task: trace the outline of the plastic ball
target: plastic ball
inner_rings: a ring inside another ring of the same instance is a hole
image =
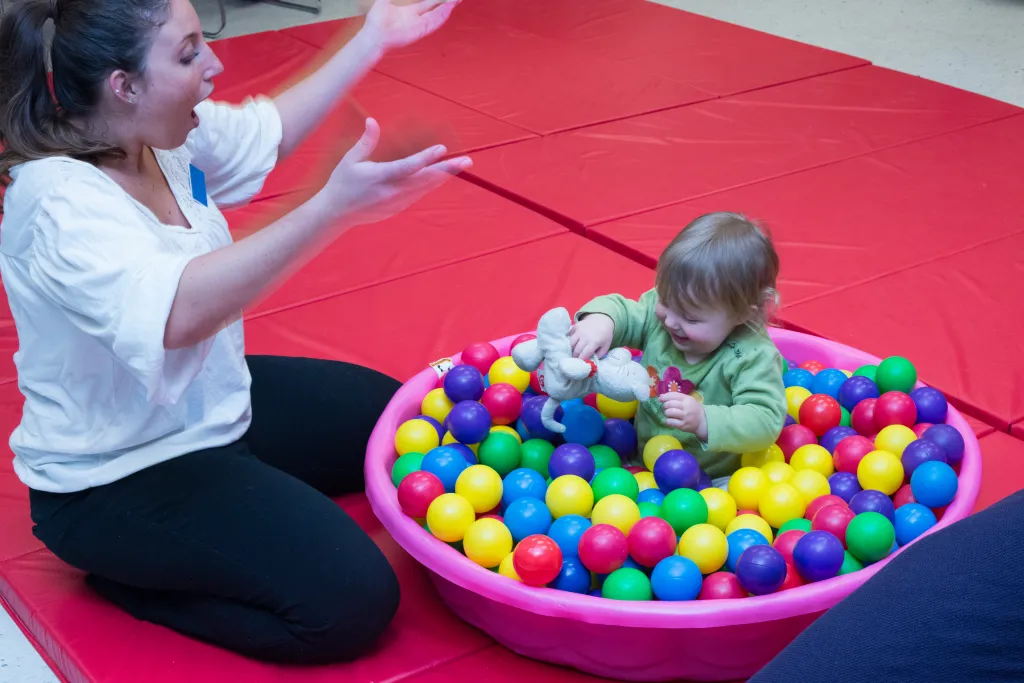
[[[797,449],[792,455],[789,463],[795,472],[808,469],[816,471],[828,478],[834,471],[833,455],[820,445],[814,444],[808,444]]]
[[[592,526],[591,521],[579,515],[566,515],[554,521],[546,534],[560,546],[564,558],[574,557],[578,555],[579,542],[584,532]]]
[[[741,455],[741,467],[756,467],[761,468],[766,464],[770,462],[777,462],[786,463],[786,457],[781,448],[777,444],[773,444],[767,448],[757,451],[748,452]]]
[[[632,473],[637,482],[640,493],[641,492],[652,489],[657,489],[657,484],[653,474],[648,471],[641,471]]]
[[[892,501],[888,495],[876,490],[864,490],[853,497],[850,502],[849,506],[855,513],[859,514],[870,511],[880,513],[892,522],[895,518],[894,514],[895,508]]]
[[[775,592],[780,588],[786,576],[787,564],[782,555],[769,545],[755,545],[746,549],[737,560],[736,575],[741,585],[745,590],[754,595],[763,595]]]
[[[494,425],[508,425],[514,423],[520,416],[523,404],[523,397],[520,391],[510,384],[498,383],[489,386],[483,393],[479,400],[482,405],[486,408],[491,416]]]
[[[813,374],[817,375],[816,374],[825,369],[826,366],[818,360],[812,360],[814,359],[803,362],[799,366],[799,367],[807,370]]]
[[[798,415],[798,422],[807,427],[817,436],[822,436],[831,429],[840,425],[842,414],[841,408],[837,400],[831,396],[823,394],[813,394],[801,403]]]
[[[435,475],[441,480],[446,492],[454,493],[456,482],[459,476],[470,465],[460,452],[449,446],[439,446],[426,454],[421,463],[421,469]]]
[[[443,423],[454,405],[444,392],[443,388],[436,388],[427,393],[421,403],[421,412],[425,415],[431,417],[439,423]]]
[[[895,532],[893,523],[884,516],[876,512],[869,511],[858,514],[850,521],[846,531],[846,544],[850,552],[854,557],[863,562],[875,562],[887,556],[895,540]]]
[[[806,508],[806,503],[799,491],[787,483],[773,484],[761,498],[759,504],[759,511],[764,520],[772,527],[778,528],[789,520],[803,516]]]
[[[506,508],[503,516],[505,525],[510,531],[513,538],[517,543],[531,535],[546,534],[552,523],[552,515],[547,506],[538,498],[524,497],[516,500]]]
[[[584,517],[589,517],[594,506],[594,496],[591,488],[587,481],[576,475],[566,475],[555,478],[548,486],[545,500],[553,518],[557,519],[567,515],[578,515]]]
[[[643,460],[647,469],[653,472],[654,467],[657,460],[664,452],[675,450],[683,450],[682,446],[678,439],[670,435],[654,435],[645,445],[643,451]]]
[[[894,391],[889,391],[881,395],[876,401],[874,411],[875,428],[880,430],[888,426],[898,424],[911,427],[917,422],[916,406],[908,394]]]
[[[779,529],[779,535],[783,534],[788,531],[795,530],[806,532],[804,533],[811,531],[811,521],[805,518],[793,519],[783,525]]]
[[[647,601],[652,599],[653,595],[650,581],[646,575],[639,569],[623,567],[611,573],[606,579],[601,589],[602,597],[614,600],[639,601]]]
[[[853,411],[860,402],[867,399],[877,399],[881,393],[873,380],[867,377],[854,375],[841,388],[838,393],[838,399],[841,406],[849,411]]]
[[[454,493],[444,493],[436,498],[429,504],[426,515],[427,526],[432,534],[440,540],[450,543],[461,541],[471,524],[476,521],[476,514],[471,504],[464,498]]]
[[[530,438],[542,439],[550,441],[556,439],[556,434],[547,429],[543,424],[541,416],[542,411],[548,399],[544,396],[535,396],[524,401],[520,419]]]
[[[761,533],[754,529],[746,528],[742,528],[726,534],[728,549],[728,553],[725,567],[731,572],[735,572],[738,559],[746,549],[754,545],[770,545],[770,541]]]
[[[961,433],[953,426],[946,424],[935,424],[926,430],[921,438],[936,443],[942,447],[946,453],[947,461],[951,466],[961,461],[965,450],[965,442]]]
[[[666,494],[676,489],[683,488],[696,488],[700,473],[700,467],[696,457],[684,450],[673,450],[663,453],[657,460],[653,470],[653,474],[660,490]]]
[[[847,550],[844,553],[844,559],[839,571],[839,575],[843,575],[864,569],[864,565]]]
[[[865,455],[858,466],[857,473],[858,480],[863,490],[872,489],[880,491],[890,496],[896,492],[904,482],[904,470],[899,457],[887,451],[877,450]]]
[[[830,505],[819,510],[814,516],[812,520],[812,531],[826,531],[831,533],[844,542],[847,527],[856,514],[845,505]]]
[[[501,562],[498,569],[498,573],[502,576],[512,579],[519,582],[522,582],[522,580],[515,571],[513,563],[514,561],[514,553],[510,552]]]
[[[478,464],[476,453],[480,444],[470,444],[468,445],[460,443],[450,432],[446,432],[440,443],[444,446],[448,446],[459,451],[466,459],[469,464]]]
[[[549,462],[555,448],[553,444],[542,439],[530,439],[523,442],[520,450],[521,454],[520,465],[522,467],[531,469],[539,473],[545,480],[550,476],[549,471]]]
[[[910,484],[908,483],[901,487],[892,498],[892,502],[896,510],[905,505],[917,502],[913,495]]]
[[[677,489],[667,494],[661,506],[661,515],[673,528],[676,534],[681,534],[694,525],[708,522],[708,506],[703,496],[699,493],[691,489]]]
[[[873,438],[873,435],[879,430],[875,423],[875,410],[878,399],[870,398],[865,399],[858,403],[851,413],[851,426],[862,436]]]
[[[797,386],[785,388],[785,395],[787,403],[787,413],[795,420],[799,421],[799,416],[802,404],[812,395],[810,390]]]
[[[787,483],[797,489],[809,505],[815,499],[821,496],[829,495],[831,491],[827,478],[819,472],[809,469],[795,472],[793,476]]]
[[[707,519],[708,523],[724,531],[732,520],[737,516],[737,506],[735,500],[727,492],[715,487],[710,487],[699,492],[706,504],[708,510]]]
[[[642,501],[638,503],[638,509],[642,519],[649,517],[660,517],[660,505],[655,503]]]
[[[395,441],[396,452],[401,456],[411,453],[425,453],[439,445],[439,437],[433,425],[421,419],[413,419],[405,422],[396,430]]]
[[[911,428],[917,436],[919,440],[923,437],[924,432],[933,425],[931,423],[921,422],[920,421]]]
[[[686,530],[679,540],[677,547],[678,555],[692,560],[700,570],[701,574],[710,574],[720,569],[725,563],[728,556],[729,546],[725,533],[717,527],[710,524],[698,524]]]
[[[487,373],[491,366],[499,359],[500,355],[496,348],[492,344],[485,342],[479,342],[468,345],[462,352],[461,357],[461,363],[472,366],[482,373]]]
[[[425,471],[415,471],[406,476],[398,486],[397,496],[400,507],[406,515],[415,518],[422,518],[426,516],[430,504],[437,498],[445,493],[444,485],[436,475]]]
[[[637,435],[634,426],[627,420],[616,418],[605,419],[603,436],[600,443],[611,448],[623,459],[629,458],[635,452],[637,445]]]
[[[412,472],[420,470],[424,454],[416,452],[410,452],[398,457],[392,467],[391,478],[394,485],[398,487],[403,479]]]
[[[801,586],[805,584],[805,582],[796,569],[792,561],[787,560],[786,565],[786,575],[781,586],[779,587],[778,592],[780,592]]]
[[[713,486],[713,482],[707,472],[701,469],[699,473],[698,482],[696,488],[698,492]]]
[[[663,558],[655,567],[650,579],[653,594],[661,601],[679,601],[694,600],[700,595],[704,581],[698,566],[689,558],[677,556]]]
[[[786,388],[793,387],[801,387],[810,390],[814,383],[815,376],[809,371],[799,368],[793,368],[783,374],[783,383]]]
[[[837,471],[856,473],[860,462],[863,457],[876,449],[874,442],[865,436],[855,435],[844,439],[837,444],[833,454],[833,462]]]
[[[838,369],[834,368],[828,368],[816,374],[812,384],[809,388],[813,394],[817,394],[828,395],[834,399],[838,399],[840,389],[848,379],[845,373]]]
[[[738,469],[730,478],[728,484],[728,492],[733,498],[739,508],[744,509],[757,510],[759,500],[769,488],[770,482],[763,472],[759,468],[751,467],[747,467]]]
[[[795,472],[792,466],[784,462],[770,462],[765,464],[760,468],[771,484],[775,484],[787,482],[791,479]]]
[[[922,464],[917,467],[910,479],[911,490],[917,502],[930,508],[940,508],[950,504],[955,497],[958,489],[958,479],[954,469],[944,462],[931,461]]]
[[[840,425],[829,430],[820,440],[820,445],[833,455],[837,446],[844,438],[857,435],[856,430],[849,426]]]
[[[733,573],[721,571],[710,575],[704,578],[698,599],[702,600],[721,599],[733,599],[746,598],[747,594]]]
[[[793,562],[793,551],[797,542],[806,532],[802,530],[793,529],[783,532],[781,532],[772,544],[772,547],[779,551],[787,562]]]
[[[832,494],[849,503],[853,496],[860,492],[862,489],[856,475],[850,472],[837,472],[829,477],[828,481]]]
[[[558,545],[549,537],[539,534],[527,537],[520,541],[513,552],[513,566],[517,574],[525,584],[533,586],[542,586],[554,580],[561,571],[563,558]]]
[[[915,404],[917,411],[917,420],[934,424],[945,422],[948,414],[948,402],[943,393],[932,387],[919,387],[908,394]]]
[[[906,545],[917,538],[937,523],[936,517],[933,511],[924,505],[917,503],[910,503],[896,508],[894,529],[897,543],[901,546]]]
[[[908,444],[902,454],[901,459],[906,476],[912,477],[915,470],[921,465],[927,462],[939,462],[946,463],[946,454],[942,447],[931,441],[923,439],[919,439]]]
[[[480,444],[478,450],[479,462],[493,469],[502,477],[506,476],[514,470],[520,467],[522,456],[522,446],[516,437],[500,433],[490,433]]]
[[[519,498],[530,497],[541,500],[545,498],[547,487],[546,479],[540,473],[528,468],[518,468],[506,475],[502,483],[501,502],[506,508]],[[458,483],[456,491],[458,492]]]
[[[456,366],[446,373],[443,378],[443,386],[445,393],[452,402],[457,404],[462,401],[478,401],[484,393],[484,382],[482,372],[473,366],[464,364]]]
[[[637,499],[638,503],[643,502],[652,503],[660,507],[666,495],[656,488],[652,488],[639,492]]]
[[[490,430],[490,434],[494,434],[499,433],[511,436],[517,440],[521,446],[523,440],[519,433],[513,428],[507,425],[493,425]]]
[[[632,419],[636,414],[638,406],[638,401],[621,402],[599,394],[596,399],[597,409],[605,418]]]
[[[776,443],[783,452],[788,462],[789,459],[796,450],[802,446],[809,444],[815,444],[818,442],[815,434],[808,427],[797,424],[792,424],[783,428],[779,436],[776,440]]]
[[[518,345],[527,341],[531,340],[536,339],[536,334],[532,333],[524,333],[514,338],[509,347],[509,353]]]
[[[739,529],[751,529],[756,531],[762,535],[770,545],[773,539],[773,533],[771,527],[765,519],[755,514],[750,513],[748,514],[739,514],[727,527],[725,531],[727,536]]]
[[[837,505],[846,507],[847,505],[844,499],[836,495],[829,494],[817,497],[808,504],[804,517],[809,520],[813,520],[816,514],[822,509],[828,506]]]
[[[620,494],[612,494],[602,498],[594,504],[591,517],[594,524],[607,524],[620,529],[624,534],[628,534],[631,529],[640,519],[640,514],[637,505],[632,499]]]
[[[898,456],[902,456],[905,448],[911,443],[919,439],[912,429],[904,425],[898,424],[883,427],[876,436],[874,442],[877,449],[890,452]]]
[[[565,475],[575,475],[587,481],[591,480],[595,473],[596,466],[594,456],[586,447],[576,443],[567,443],[556,447],[549,461],[548,466],[550,476],[555,479]]]
[[[598,574],[609,574],[622,566],[628,557],[628,543],[626,535],[619,529],[613,526],[605,524],[595,524],[585,531],[580,540],[578,551],[579,558],[588,569]]]
[[[908,359],[898,356],[892,356],[881,361],[878,365],[874,379],[882,393],[894,391],[908,393],[912,390],[917,380],[917,373],[915,367]]]
[[[561,422],[565,428],[563,436],[567,443],[581,444],[586,447],[599,443],[604,431],[604,419],[596,409],[588,405],[568,404],[563,404],[563,414]]]
[[[621,467],[614,467],[600,471],[596,474],[591,485],[593,490],[595,503],[610,495],[617,494],[622,495],[634,501],[638,500],[640,491],[636,478],[629,472]]]
[[[622,462],[617,452],[608,446],[600,444],[595,444],[588,448],[594,457],[596,469],[600,470],[616,468],[622,468]]]
[[[449,432],[460,442],[464,444],[475,444],[484,440],[488,435],[492,424],[490,414],[482,404],[474,401],[463,401],[456,404],[448,414],[447,421]]]
[[[513,550],[513,537],[507,528],[502,522],[492,519],[484,518],[473,522],[466,531],[463,541],[463,546],[466,556],[475,563],[487,568],[496,567]]]
[[[675,552],[677,544],[676,534],[670,524],[664,520],[657,517],[648,517],[641,519],[634,524],[627,535],[629,555],[641,565],[645,567],[653,567],[666,557],[670,556]]]
[[[477,513],[485,513],[497,507],[502,500],[503,492],[503,481],[496,471],[485,465],[473,465],[462,471],[457,479],[455,487],[455,492],[470,502]]]
[[[566,557],[563,549],[563,557],[561,570],[554,580],[550,584],[551,588],[568,592],[580,594],[587,594],[590,590],[592,583],[592,575],[577,557]]]
[[[509,384],[516,388],[519,393],[523,392],[528,388],[530,381],[530,373],[519,368],[511,356],[506,356],[497,359],[488,370],[487,374],[491,385],[502,384],[502,383]]]
[[[818,581],[831,578],[837,575],[842,565],[844,557],[844,550],[843,545],[837,537],[827,531],[812,531],[807,533],[798,540],[793,550],[793,563],[797,570],[803,578],[809,581]]]

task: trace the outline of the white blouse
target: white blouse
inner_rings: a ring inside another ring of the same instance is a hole
[[[191,229],[164,224],[102,171],[87,163],[63,157],[27,162],[12,169],[0,235],[0,271],[18,334],[19,348],[14,357],[25,402],[22,420],[10,438],[16,474],[32,489],[68,493],[102,485],[182,454],[232,443],[244,434],[250,422],[250,377],[245,361],[242,325],[239,321],[196,346],[175,351],[163,348],[165,326],[182,272],[192,259],[232,243],[228,226],[217,205],[243,205],[257,193],[276,162],[283,130],[274,102],[261,98],[237,107],[204,102],[196,110],[201,122],[179,150],[154,150],[161,169]]]

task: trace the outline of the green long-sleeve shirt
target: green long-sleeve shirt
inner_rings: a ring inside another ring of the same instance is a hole
[[[695,364],[688,364],[655,314],[656,292],[652,289],[635,301],[616,294],[599,297],[585,305],[577,314],[577,319],[592,313],[606,313],[614,322],[613,347],[626,346],[643,351],[642,362],[651,377],[651,398],[639,406],[635,420],[638,437],[638,454],[642,454],[645,443],[655,435],[670,434],[679,439],[685,449],[693,454],[712,478],[730,475],[740,467],[740,454],[767,448],[776,440],[784,424],[786,407],[781,355],[765,330],[739,326],[714,353]],[[707,444],[701,443],[695,435],[668,427],[658,396],[669,391],[689,393],[703,402],[708,432]]]

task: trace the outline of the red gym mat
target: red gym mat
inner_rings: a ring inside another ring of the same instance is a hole
[[[1005,217],[1019,214],[1018,193],[1024,178],[1019,160],[1024,156],[1024,115],[1014,117],[698,199],[590,228],[587,236],[652,268],[668,242],[695,217],[712,211],[739,211],[762,221],[771,229],[781,260],[781,283],[784,316],[791,305],[1014,233],[1022,226]]]
[[[267,94],[276,94],[279,89],[298,80],[312,64],[312,60],[320,58],[320,52],[306,43],[277,31],[269,31],[219,40],[210,43],[211,48],[224,66],[224,72],[214,79],[216,89],[213,97],[229,101],[237,101],[248,95]]]
[[[980,444],[983,457],[983,474],[982,483],[975,509],[975,513],[1012,494],[1024,487],[1024,442],[1005,433],[995,432],[981,439]]]
[[[580,228],[714,193],[1016,114],[1020,108],[929,81],[876,67],[868,66],[673,110],[520,143],[476,154],[471,175],[489,186]]]
[[[18,348],[18,342],[15,325],[10,316],[5,292],[0,292],[0,298],[3,302],[2,306],[7,314],[6,318],[0,320],[0,384],[16,381],[17,375],[13,357]]]
[[[356,227],[344,234],[255,309],[254,313],[261,314],[365,287],[565,233],[565,228],[539,215],[457,177],[422,199],[404,212],[382,223]],[[293,209],[298,200],[290,196],[258,202],[226,214],[236,239],[261,228]]]

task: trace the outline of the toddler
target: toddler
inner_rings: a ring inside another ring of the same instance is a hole
[[[673,240],[658,259],[654,289],[634,301],[615,294],[595,298],[578,312],[571,336],[574,356],[586,358],[604,355],[610,348],[624,346],[643,350],[642,362],[650,376],[650,399],[640,404],[635,419],[640,453],[651,436],[673,434],[718,484],[740,467],[740,454],[769,448],[783,428],[786,411],[781,355],[767,334],[766,325],[777,303],[776,280],[780,262],[770,239],[763,230],[739,214],[713,213],[696,218]]]

